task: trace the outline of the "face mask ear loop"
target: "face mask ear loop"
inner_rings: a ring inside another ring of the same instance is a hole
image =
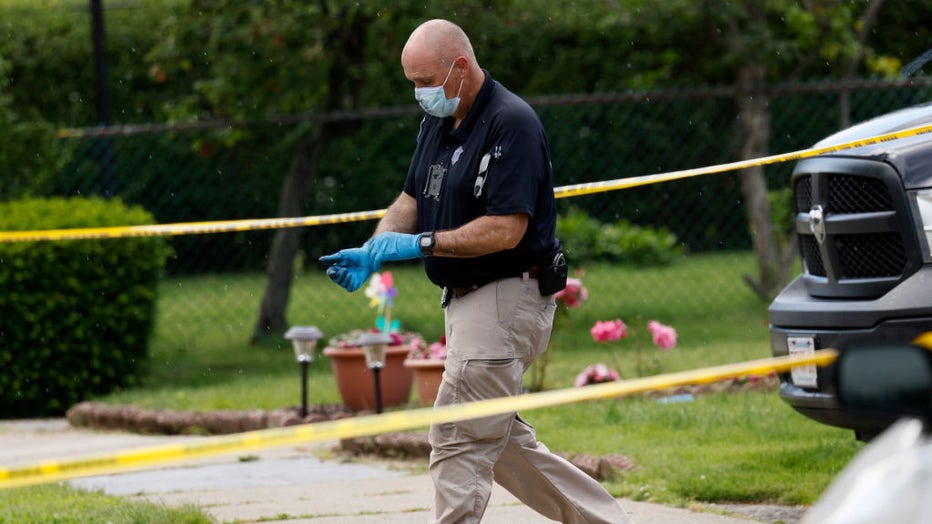
[[[461,77],[461,82],[459,87],[457,93],[454,98],[459,98],[461,93],[465,78],[464,76],[462,79]]]
[[[448,81],[452,74],[453,69],[455,65],[455,59],[452,63],[451,61],[451,66],[449,70],[447,75],[444,80],[440,85],[440,87],[444,87],[447,81]],[[461,79],[460,90],[460,92],[462,88],[462,84],[464,79]],[[456,96],[458,97],[459,95],[459,90]],[[445,93],[443,97],[446,97]]]
[[[455,59],[452,63],[451,61],[451,66],[448,71],[448,73],[445,78],[443,82],[439,85],[444,86],[445,84],[449,79],[452,74],[452,71],[455,65]]]

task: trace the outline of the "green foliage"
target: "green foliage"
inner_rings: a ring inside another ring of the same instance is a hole
[[[583,210],[577,207],[572,207],[565,213],[558,216],[556,233],[562,244],[567,257],[571,264],[582,264],[595,259],[597,246],[602,225],[599,221],[591,217]]]
[[[233,0],[196,0],[163,16],[159,40],[145,53],[151,79],[175,94],[162,105],[165,115],[174,120],[182,120],[225,117],[239,119],[361,107],[364,102],[369,105],[398,103],[397,90],[408,83],[401,73],[399,58],[408,33],[420,21],[428,18],[424,4],[411,0],[393,2],[391,6],[347,0],[329,0],[325,2],[295,2],[283,0],[248,2]],[[448,7],[456,7],[461,2],[447,2]]]
[[[56,140],[51,126],[40,119],[25,122],[15,110],[12,95],[5,93],[0,80],[0,131],[0,136],[3,140],[3,146],[0,150],[0,201],[18,197],[35,195],[48,186],[54,174],[60,166],[62,156],[59,151],[65,148],[64,142]],[[0,79],[7,76],[11,64],[0,55]]]
[[[795,229],[795,203],[793,199],[793,193],[790,187],[779,188],[768,192],[768,201],[770,206],[775,232],[781,240],[788,238]]]
[[[51,484],[31,487],[0,490],[0,523],[5,524],[160,524],[168,523],[179,524],[209,524],[216,521],[203,511],[189,504],[175,509],[162,504],[156,504],[94,492],[90,493],[72,488],[62,484]]]
[[[678,244],[676,236],[672,233],[662,228],[657,227],[633,225],[626,221],[621,221],[614,224],[607,224],[602,227],[596,252],[599,259],[607,261],[633,265],[641,267],[670,264],[682,254],[682,250]]]
[[[481,66],[520,95],[692,87],[713,82],[732,83],[734,64],[725,37],[707,38],[707,45],[695,46],[696,34],[723,33],[730,23],[751,27],[744,5],[712,6],[687,0],[555,3],[542,0],[483,2],[456,0],[430,5],[411,0],[382,5],[341,0],[308,3],[219,0],[139,0],[118,8],[105,2],[109,80],[116,123],[193,121],[220,118],[251,122],[333,108],[410,106],[411,114],[332,126],[304,212],[322,214],[384,208],[400,191],[420,117],[399,64],[399,55],[411,28],[425,19],[440,16],[454,19],[470,34]],[[54,139],[53,127],[96,125],[93,60],[87,2],[76,0],[4,0],[0,8],[0,104],[0,200],[24,196],[102,194],[110,189],[125,202],[149,209],[160,222],[276,217],[283,177],[319,122],[221,127],[211,131],[151,134],[101,139]],[[535,106],[548,130],[557,184],[606,180],[735,160],[734,103],[730,97],[661,97],[657,99]],[[598,195],[577,204],[598,221],[668,227],[692,251],[749,247],[738,185],[727,175],[627,190],[623,206],[615,195]],[[850,56],[851,26],[864,6],[848,3],[817,12],[784,1],[767,1],[767,25],[741,36],[753,44],[758,40],[778,74],[788,67],[784,60],[810,66],[808,75],[835,74],[837,62]],[[179,255],[168,262],[171,273],[265,268],[272,231],[210,236],[210,241],[178,236],[169,240]],[[773,101],[772,150],[789,151],[828,133],[837,125],[835,95],[785,95]],[[909,9],[888,2],[868,43],[877,49],[865,56],[874,61],[885,58],[884,35],[896,31],[899,53],[910,59],[925,48],[900,38]],[[305,235],[308,259],[367,238],[372,225],[364,223],[341,229],[320,228]],[[861,120],[878,105],[854,93],[852,119]],[[719,222],[680,218],[704,210],[715,210]],[[783,184],[787,174],[776,165],[767,169],[773,185]],[[113,185],[102,180],[103,165],[112,167]],[[214,261],[195,255],[217,253]]]
[[[64,148],[65,144],[55,139],[53,131],[48,124],[40,121],[23,123],[0,93],[0,129],[6,129],[4,144],[0,152],[0,201],[15,198],[40,194],[47,189],[60,164],[61,157],[58,150]]]
[[[609,224],[603,224],[580,209],[575,207],[558,217],[557,228],[557,235],[563,243],[567,255],[572,264],[582,264],[595,260],[623,264],[628,264],[640,267],[666,265],[671,263],[682,254],[682,249],[678,244],[676,235],[663,228],[648,226],[636,226],[625,220]]]
[[[25,122],[40,119],[58,126],[93,126],[99,123],[96,114],[96,88],[89,2],[82,0],[6,0],[0,4],[0,60],[8,60],[11,66],[0,80],[0,91],[12,94],[21,117]],[[162,85],[149,79],[148,66],[142,56],[163,35],[154,28],[177,6],[187,4],[189,0],[136,0],[113,10],[112,2],[104,2],[108,80],[114,119],[120,122],[149,121],[167,93]]]
[[[124,239],[0,243],[0,293],[5,298],[0,304],[0,364],[0,412],[7,417],[60,415],[76,401],[138,383],[148,356],[148,337],[152,326],[157,280],[167,252],[161,238],[128,238]],[[114,226],[152,223],[152,216],[140,208],[127,208],[118,201],[55,198],[17,201],[0,204],[0,231]]]

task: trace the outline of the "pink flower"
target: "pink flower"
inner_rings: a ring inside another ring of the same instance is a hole
[[[657,321],[652,320],[647,323],[647,329],[651,332],[654,344],[661,350],[668,350],[672,348],[676,345],[677,337],[676,331],[673,327],[664,325]]]
[[[417,360],[432,359],[444,360],[447,356],[447,349],[445,336],[441,336],[440,340],[432,343],[429,346],[422,338],[416,338],[412,340],[409,346],[410,350],[408,358]]]
[[[619,319],[611,321],[596,321],[595,325],[591,328],[590,332],[594,340],[598,342],[604,342],[615,341],[627,337],[627,328],[624,322]]]
[[[569,308],[579,308],[588,298],[588,291],[580,279],[574,278],[567,278],[566,287],[555,294],[555,299],[558,303],[562,303]]]
[[[600,363],[586,367],[577,377],[574,382],[576,387],[581,387],[590,384],[594,384],[606,382],[610,382],[619,380],[619,374],[613,369],[608,368],[605,364]]]
[[[434,359],[445,359],[447,355],[446,345],[440,342],[434,342],[429,346],[428,350],[429,354],[429,358]]]

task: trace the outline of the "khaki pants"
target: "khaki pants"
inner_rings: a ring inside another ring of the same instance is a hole
[[[538,442],[533,428],[514,413],[431,426],[429,435],[431,446],[430,471],[435,487],[435,523],[479,523],[490,497],[493,479],[530,507],[548,518],[567,523],[622,523],[630,521],[615,499],[596,481],[565,460],[549,452],[546,446]],[[552,296],[541,297],[536,280],[525,277],[496,281],[448,304],[445,314],[448,353],[443,379],[435,405],[445,405],[520,394],[522,390],[522,375],[536,358],[545,351],[550,337],[555,306]]]

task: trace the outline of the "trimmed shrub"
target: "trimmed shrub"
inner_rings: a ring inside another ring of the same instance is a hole
[[[557,217],[556,233],[563,246],[569,265],[579,265],[594,260],[596,256],[596,247],[602,223],[591,217],[584,211],[576,207],[572,207],[564,214]]]
[[[648,226],[641,226],[633,225],[626,221],[621,221],[614,224],[607,224],[602,226],[596,249],[596,255],[598,259],[624,264],[628,264],[642,267],[667,265],[671,263],[682,254],[682,248],[678,245],[676,235],[666,229]]]
[[[153,322],[157,280],[169,251],[163,238],[126,238],[117,239],[17,242],[0,242],[0,362],[0,417],[10,418],[60,415],[78,401],[138,383],[144,371],[148,353],[148,340]],[[138,207],[129,208],[117,200],[73,198],[23,200],[0,204],[0,231],[36,230],[148,224],[154,221],[150,213]]]
[[[635,265],[640,267],[666,265],[672,263],[683,251],[675,234],[663,228],[634,225],[624,220],[610,224],[604,224],[586,214],[586,212],[574,207],[558,217],[557,226],[557,236],[562,242],[570,264],[579,265],[592,261],[605,261],[614,263]]]

